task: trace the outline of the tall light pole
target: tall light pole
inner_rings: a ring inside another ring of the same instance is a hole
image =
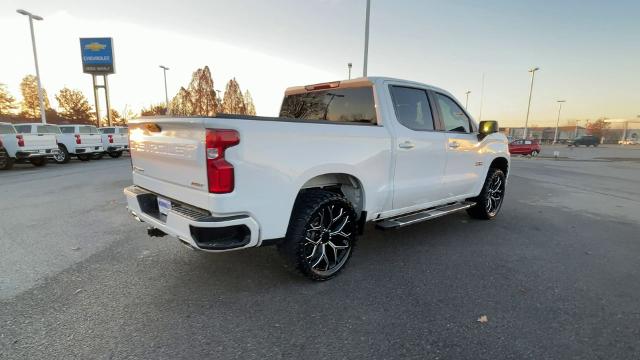
[[[167,84],[166,71],[170,69],[169,68],[163,65],[159,65],[159,67],[163,69],[164,79],[165,94],[166,108],[166,114],[169,114],[169,102],[168,97]]]
[[[575,129],[574,138],[577,138],[578,130],[578,123],[582,120],[576,120],[576,125]]]
[[[557,120],[553,144],[556,144],[558,137],[558,132],[560,117],[561,112],[563,103],[567,102],[565,101],[567,100],[557,100],[557,103],[559,103],[558,117]]]
[[[37,82],[38,90],[39,103],[41,119],[42,124],[46,124],[46,116],[44,107],[42,87],[41,84],[37,54],[35,39],[33,23],[33,19],[40,21],[44,19],[40,16],[36,15],[22,9],[18,9],[17,12],[22,15],[28,16],[29,20],[30,29],[32,44],[35,65]]]
[[[350,81],[351,77],[352,63],[350,62],[347,64],[348,68],[348,78]]]
[[[524,132],[523,138],[526,139],[527,137],[528,123],[530,113],[533,85],[534,84],[535,72],[541,69],[538,67],[536,67],[531,69],[528,71],[532,74],[531,78],[530,91],[529,97],[528,106],[525,123]]]
[[[369,33],[370,11],[370,0],[366,0],[366,11],[365,30],[365,34],[364,55],[363,76],[364,77],[368,76],[367,75],[368,51],[369,37]]]
[[[469,90],[465,92],[466,96],[465,109],[469,110],[468,109],[469,95],[472,92]]]

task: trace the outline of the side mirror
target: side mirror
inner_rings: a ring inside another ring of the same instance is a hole
[[[480,141],[481,140],[485,137],[493,133],[499,132],[498,131],[498,122],[496,121],[481,121],[479,124],[479,133],[478,137]]]

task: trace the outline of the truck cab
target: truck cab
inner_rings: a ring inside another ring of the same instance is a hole
[[[30,124],[13,125],[9,123],[0,123],[0,136],[8,159],[2,163],[5,169],[12,167],[15,162],[27,161],[38,167],[47,165],[47,158],[56,156],[59,150],[56,141],[55,134],[32,132]],[[46,127],[50,125],[39,125]]]
[[[128,128],[123,126],[114,126],[112,127],[105,127],[99,128],[101,135],[101,139],[103,147],[108,155],[113,158],[121,157],[124,151],[129,151],[129,139]]]

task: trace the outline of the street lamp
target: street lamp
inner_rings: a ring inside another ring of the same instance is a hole
[[[527,137],[528,123],[530,113],[533,85],[534,84],[535,72],[541,69],[538,67],[536,67],[531,69],[528,71],[532,74],[531,78],[530,91],[529,97],[528,106],[525,123],[524,132],[523,138],[526,139]]]
[[[574,139],[577,138],[578,130],[578,125],[581,120],[576,120],[576,124],[574,136]]]
[[[559,103],[558,117],[557,120],[553,144],[556,144],[558,136],[558,131],[560,116],[562,108],[563,103],[567,102],[565,101],[567,100],[557,100],[557,103]]]
[[[363,76],[364,77],[368,76],[367,75],[368,51],[369,37],[369,31],[370,9],[370,0],[366,0],[366,9],[365,30],[365,34],[364,55]]]
[[[472,92],[469,90],[465,92],[466,96],[465,109],[469,110],[468,109],[469,95]]]
[[[346,65],[348,65],[348,78],[350,81],[351,77],[352,63],[350,62]]]
[[[42,124],[46,124],[46,118],[43,99],[43,95],[40,77],[38,61],[35,40],[33,22],[34,19],[40,21],[44,19],[40,16],[36,15],[22,9],[18,9],[17,12],[22,15],[28,16],[29,20],[30,29],[32,44],[35,65],[37,82],[38,90],[39,103],[41,119]]]
[[[169,112],[169,106],[168,95],[167,86],[166,71],[170,69],[169,68],[163,65],[159,65],[159,67],[163,69],[164,79],[165,93],[166,109],[166,113],[168,116]]]

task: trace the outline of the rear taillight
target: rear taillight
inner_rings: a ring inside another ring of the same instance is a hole
[[[207,175],[208,179],[209,192],[219,194],[232,192],[234,188],[234,166],[225,160],[225,150],[230,147],[237,145],[240,140],[238,132],[234,130],[207,129],[205,142],[206,148]]]
[[[79,134],[75,134],[75,140],[76,144],[80,144],[82,143],[81,136]]]
[[[113,135],[108,135],[108,141],[109,143],[113,143],[114,139],[113,141]]]
[[[23,135],[16,135],[17,142],[19,147],[24,147],[25,145],[24,139]]]

